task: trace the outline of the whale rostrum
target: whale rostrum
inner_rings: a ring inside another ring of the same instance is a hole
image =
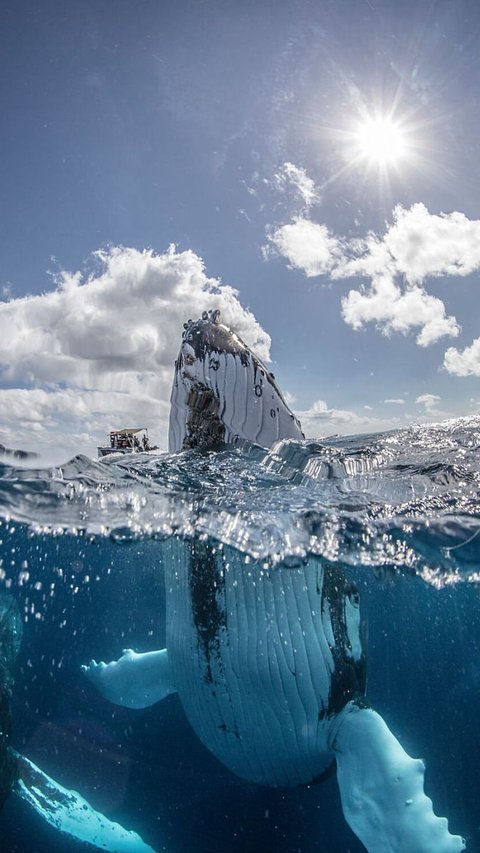
[[[169,431],[169,450],[174,452],[193,447],[206,449],[217,446],[223,442],[231,444],[244,439],[268,448],[277,440],[290,438],[300,440],[304,438],[300,423],[288,407],[273,375],[261,361],[233,331],[220,322],[219,311],[204,313],[198,321],[189,320],[184,327],[180,352],[176,361],[172,388]]]

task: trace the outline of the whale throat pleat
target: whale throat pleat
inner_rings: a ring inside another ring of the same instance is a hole
[[[321,774],[332,760],[332,753],[327,744],[332,686],[340,677],[336,669],[336,657],[341,653],[328,642],[324,624],[326,612],[322,606],[325,567],[317,560],[297,569],[282,567],[266,571],[231,548],[215,549],[207,543],[170,540],[168,561],[169,574],[167,606],[168,646],[173,678],[189,721],[205,745],[237,775],[265,785],[294,785],[310,782]],[[345,658],[351,647],[347,637],[340,657]],[[345,597],[339,592],[340,606]],[[333,639],[333,633],[329,622],[327,627]]]

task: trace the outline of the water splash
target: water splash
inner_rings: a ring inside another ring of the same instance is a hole
[[[201,535],[232,546],[254,559],[272,566],[283,561],[295,566],[311,553],[343,564],[369,567],[379,575],[398,570],[417,573],[428,583],[441,586],[464,580],[479,583],[480,532],[479,467],[480,416],[368,436],[336,437],[321,441],[281,441],[268,452],[248,442],[216,452],[187,451],[177,454],[139,454],[97,462],[80,455],[56,468],[16,467],[5,462],[0,466],[0,515],[6,520],[26,523],[32,531],[56,534],[81,533],[92,536],[109,536],[118,544],[140,538]]]

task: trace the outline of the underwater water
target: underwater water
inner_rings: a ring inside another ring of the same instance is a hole
[[[246,572],[274,571],[280,565],[298,569],[309,556],[344,571],[358,585],[367,659],[367,697],[411,756],[421,756],[426,762],[425,786],[437,813],[448,817],[450,830],[467,838],[467,851],[480,851],[480,598],[480,418],[468,418],[383,434],[305,442],[283,442],[268,451],[247,444],[215,452],[149,453],[93,461],[81,455],[58,468],[43,469],[6,457],[0,468],[0,591],[14,596],[22,616],[23,628],[11,704],[13,746],[58,782],[81,793],[99,812],[135,831],[155,850],[207,853],[274,851],[281,853],[358,853],[364,849],[344,820],[334,772],[314,785],[291,789],[262,787],[235,777],[207,751],[190,728],[176,694],[142,711],[114,706],[98,695],[79,669],[92,658],[107,661],[118,658],[123,648],[147,651],[165,646],[165,562],[170,538],[200,539],[214,548],[234,549],[244,555]],[[16,796],[11,795],[0,814],[0,851],[79,851],[86,847],[48,826]]]

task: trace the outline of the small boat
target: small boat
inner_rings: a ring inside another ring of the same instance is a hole
[[[148,435],[148,428],[126,428],[118,430],[112,430],[110,433],[110,444],[97,447],[99,459],[111,454],[128,454],[138,452],[146,452],[158,448],[150,446]]]

